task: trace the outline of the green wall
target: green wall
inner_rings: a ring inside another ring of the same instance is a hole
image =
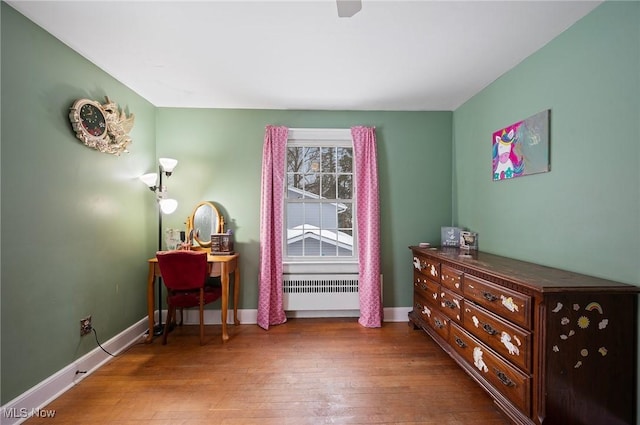
[[[619,2],[607,1],[536,53],[532,55],[454,112],[454,223],[478,232],[480,250],[640,286],[640,172],[640,2]],[[545,109],[551,109],[550,142],[551,172],[494,183],[491,178],[491,133]],[[640,389],[636,396],[640,405]]]
[[[174,173],[166,182],[170,194],[180,202],[177,212],[163,219],[163,226],[183,229],[186,218],[198,202],[205,200],[214,201],[235,235],[236,248],[241,254],[241,308],[257,309],[257,291],[261,162],[264,131],[267,124],[283,125],[293,128],[347,128],[354,125],[375,126],[377,135],[381,212],[382,272],[384,276],[384,306],[389,307],[411,306],[412,287],[406,283],[412,281],[408,246],[425,240],[438,241],[440,225],[449,223],[451,214],[451,112],[372,112],[336,111],[235,110],[188,109],[160,108],[157,115],[157,155],[174,157],[180,161]],[[427,172],[435,178],[425,178]]]
[[[94,335],[79,337],[79,320],[92,314],[93,323],[101,341],[105,341],[146,316],[145,278],[147,270],[146,261],[154,246],[155,202],[137,177],[153,166],[155,154],[155,107],[3,3],[1,3],[1,111],[1,255],[1,404],[6,403],[96,347]],[[86,147],[75,137],[68,118],[69,108],[76,99],[84,97],[102,101],[106,95],[136,115],[131,153],[118,158]]]
[[[633,284],[640,285],[640,169],[640,2],[606,2],[580,21],[466,103],[454,112],[454,221],[479,233],[480,250]],[[497,182],[491,180],[491,133],[545,109],[551,109],[550,142],[551,172]]]

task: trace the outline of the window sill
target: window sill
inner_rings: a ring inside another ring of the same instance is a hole
[[[285,274],[310,273],[358,273],[359,269],[358,263],[344,263],[335,262],[337,263],[323,262],[283,262],[283,271]]]

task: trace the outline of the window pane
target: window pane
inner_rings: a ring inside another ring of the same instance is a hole
[[[321,228],[321,209],[319,208],[320,204],[314,203],[306,204],[301,204],[304,209],[304,223],[306,231],[311,231]]]
[[[299,257],[303,256],[303,245],[301,241],[299,241],[287,245],[286,254],[287,256],[292,257]]]
[[[353,231],[351,230],[346,230],[344,229],[340,231],[341,236],[343,236],[348,239],[353,237]]]
[[[320,250],[319,240],[314,238],[306,238],[304,244],[305,242],[305,249],[304,254],[306,257],[311,256],[319,256],[321,255]]]
[[[341,229],[353,229],[352,210],[353,204],[349,202],[347,203],[341,203],[342,209],[338,210],[338,227]]]
[[[327,173],[334,173],[336,170],[336,148],[330,147],[322,148],[322,172]]]
[[[299,147],[288,147],[287,152],[287,172],[300,172],[303,160],[303,148]]]
[[[349,246],[341,244],[339,247],[338,252],[338,256],[345,257],[349,257],[353,256],[353,245]]]
[[[337,246],[335,233],[335,229],[326,229],[323,233],[321,240],[322,241],[321,248],[322,248],[321,255],[327,257],[331,257],[331,256],[335,257],[337,254]]]
[[[353,172],[352,159],[352,148],[338,147],[337,150],[338,172],[344,172],[351,173]]]
[[[353,175],[342,175],[338,175],[338,199],[352,199],[353,195],[352,185]]]
[[[320,175],[317,173],[309,173],[304,176],[304,188],[305,192],[304,197],[309,198],[317,199],[320,194]]]
[[[301,236],[303,231],[301,224],[304,222],[304,217],[302,204],[294,203],[289,203],[287,206],[287,225],[286,227],[287,231],[286,256],[303,256],[303,244]]]
[[[353,230],[342,229],[338,231],[338,256],[353,256]]]
[[[322,197],[328,199],[336,199],[336,180],[335,175],[331,174],[322,174]]]
[[[303,224],[305,219],[304,214],[304,204],[300,203],[288,203],[287,206],[287,229],[292,230]]]
[[[320,172],[320,147],[306,147],[302,149],[304,158],[303,158],[301,171],[306,173],[313,172]]]
[[[308,177],[303,174],[299,173],[287,173],[287,181],[288,187],[292,187],[299,190],[295,191],[299,196],[296,198],[303,198],[303,193],[307,184]]]
[[[301,177],[299,174],[288,173],[287,178],[287,190],[285,193],[285,197],[289,199],[301,199],[303,196],[302,184],[299,181]]]

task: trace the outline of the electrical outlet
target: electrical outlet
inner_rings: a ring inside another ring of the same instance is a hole
[[[91,315],[86,317],[80,320],[80,336],[83,336],[90,333],[92,329],[91,319]]]

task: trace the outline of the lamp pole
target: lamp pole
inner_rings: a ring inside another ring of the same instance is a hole
[[[158,275],[157,279],[158,307],[158,325],[154,327],[154,336],[162,335],[164,331],[164,327],[162,321],[162,278]],[[162,251],[162,210],[158,204],[158,251]],[[159,164],[158,169],[159,186],[161,192],[162,188],[163,173],[162,168]]]
[[[163,212],[170,214],[174,212],[177,206],[177,200],[166,198],[166,194],[163,182],[163,174],[165,174],[168,178],[179,161],[171,158],[159,158],[158,173],[150,173],[140,176],[140,180],[148,186],[148,188],[156,194],[158,203],[158,246],[157,251],[162,251],[162,242],[163,238],[162,227],[162,216]],[[159,275],[157,278],[158,292],[158,325],[154,326],[153,332],[154,336],[162,335],[164,328],[162,321],[162,279]]]

